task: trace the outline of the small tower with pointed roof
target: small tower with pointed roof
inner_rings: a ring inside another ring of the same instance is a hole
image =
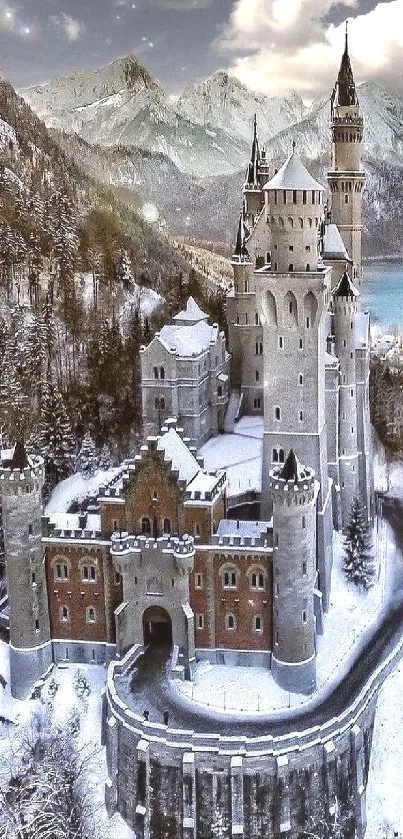
[[[313,470],[303,466],[291,449],[283,465],[270,470],[269,488],[273,503],[273,647],[271,668],[275,679],[284,690],[311,693],[316,687],[316,649],[314,599],[314,592],[316,576],[316,503],[318,486]]]
[[[362,195],[365,184],[365,174],[362,169],[361,156],[361,148],[363,137],[363,119],[359,105],[348,48],[348,27],[346,23],[346,32],[345,47],[337,80],[331,98],[331,129],[333,146],[332,155],[332,167],[328,174],[328,181],[332,196],[332,221],[337,225],[348,253],[352,260],[353,266],[352,271],[354,280],[360,281],[362,273]]]
[[[359,442],[358,435],[358,417],[356,363],[356,321],[359,292],[349,275],[345,270],[333,291],[333,329],[335,340],[335,352],[339,360],[339,463],[341,510],[342,522],[343,526],[347,523],[353,496],[361,495],[360,486],[359,453],[362,446]],[[365,504],[365,494],[362,500]]]
[[[19,699],[26,698],[34,682],[40,679],[52,663],[52,648],[50,636],[47,589],[41,537],[42,490],[44,478],[43,458],[27,454],[23,443],[18,441],[12,450],[1,453],[0,484],[8,593],[10,608],[10,671],[12,696]]]
[[[251,156],[247,169],[244,190],[245,214],[250,225],[253,226],[264,205],[264,195],[262,191],[262,185],[261,162],[262,158],[258,139],[257,118],[255,113],[253,127],[253,136]],[[263,169],[265,169],[266,159],[264,153],[264,164]]]

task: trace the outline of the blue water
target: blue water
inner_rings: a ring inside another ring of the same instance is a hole
[[[380,261],[364,264],[364,277],[361,287],[361,309],[370,311],[372,323],[378,322],[386,327],[393,326],[403,328],[403,261]]]

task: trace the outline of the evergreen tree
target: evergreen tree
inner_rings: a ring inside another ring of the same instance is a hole
[[[367,591],[373,584],[373,579],[375,572],[370,527],[367,518],[365,510],[358,497],[354,497],[352,502],[349,520],[346,531],[345,538],[345,554],[343,568],[348,580]]]
[[[118,254],[116,270],[116,274],[117,278],[125,289],[129,290],[133,288],[134,281],[133,277],[131,264],[129,256],[126,250],[120,250]]]
[[[89,479],[96,472],[98,464],[95,445],[93,440],[89,431],[87,431],[84,436],[80,450],[76,462],[76,471],[80,472],[85,479]]]
[[[70,424],[61,394],[54,384],[49,381],[44,389],[41,415],[36,443],[41,455],[44,457],[46,474],[49,482],[52,486],[68,476],[72,471],[72,466],[76,445],[71,430]]]
[[[99,469],[103,470],[107,470],[111,468],[112,464],[112,457],[111,452],[108,445],[105,443],[102,447],[98,457],[98,465]]]

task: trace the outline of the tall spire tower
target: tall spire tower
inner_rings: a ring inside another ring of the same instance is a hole
[[[338,227],[347,251],[353,261],[353,279],[361,280],[362,270],[362,194],[365,183],[365,174],[362,169],[361,158],[361,147],[363,136],[363,118],[361,114],[350,59],[348,45],[348,24],[346,23],[345,47],[337,80],[331,98],[331,128],[333,145],[332,160],[332,168],[327,175],[332,197],[332,220]]]

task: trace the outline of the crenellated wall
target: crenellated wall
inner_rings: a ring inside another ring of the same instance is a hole
[[[105,701],[104,741],[107,748],[108,780],[106,786],[106,803],[110,815],[117,810],[142,839],[208,839],[222,835],[247,839],[267,839],[272,836],[298,839],[302,829],[334,816],[336,806],[344,837],[364,837],[366,823],[366,793],[373,728],[379,687],[394,668],[403,651],[403,640],[370,677],[358,696],[336,717],[326,720],[322,725],[303,729],[303,718],[295,721],[296,732],[280,735],[272,734],[250,738],[242,735],[242,722],[238,737],[175,730],[158,723],[147,723],[127,707],[116,688],[116,678],[131,669],[142,652],[142,647],[133,648],[123,661],[110,664]]]

